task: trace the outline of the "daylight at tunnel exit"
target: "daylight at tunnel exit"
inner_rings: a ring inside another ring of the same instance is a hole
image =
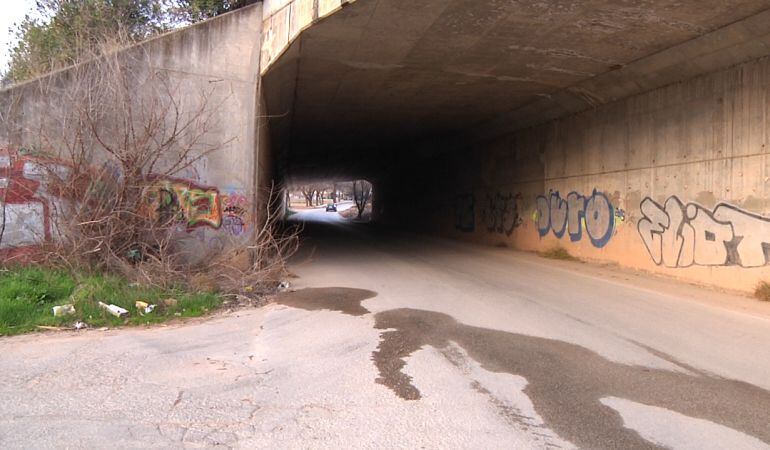
[[[5,0],[0,9],[0,374],[0,449],[123,448],[644,449],[770,449],[770,0],[652,0],[644,2],[520,0]]]

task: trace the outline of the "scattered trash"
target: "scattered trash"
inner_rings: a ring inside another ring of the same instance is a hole
[[[181,315],[181,313],[180,312],[176,312],[175,314],[174,312],[174,316],[180,317]]]
[[[140,301],[136,301],[135,306],[138,311],[140,315],[142,315],[150,313],[155,309],[156,305],[147,303],[148,302]]]
[[[116,317],[122,318],[128,316],[129,312],[125,309],[113,304],[108,305],[100,301],[98,303],[100,307],[104,309],[111,314]]]
[[[287,281],[282,281],[279,285],[279,289],[281,290],[285,290],[290,288],[290,283]]]
[[[76,321],[73,325],[73,327],[75,330],[79,330],[88,328],[88,325],[84,322],[80,321]]]
[[[253,286],[249,285],[249,286],[244,287],[244,292],[252,292],[254,290]]]
[[[63,305],[55,306],[51,309],[53,310],[53,315],[58,317],[63,316],[75,314],[75,307],[71,304],[67,304]]]
[[[168,307],[173,307],[177,306],[178,302],[178,300],[174,298],[167,298],[162,301],[163,306]]]

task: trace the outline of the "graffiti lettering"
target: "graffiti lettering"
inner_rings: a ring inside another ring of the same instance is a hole
[[[224,216],[222,220],[222,228],[234,236],[238,236],[244,233],[247,229],[248,201],[245,196],[236,192],[231,192],[222,196],[222,201]]]
[[[51,192],[44,179],[50,169],[53,176],[66,177],[70,171],[68,167],[49,161],[44,165],[42,159],[9,152],[0,156],[0,225],[0,248],[5,256],[26,252],[43,241],[50,240],[55,233],[52,217],[53,211],[61,211],[61,200]]]
[[[65,201],[53,180],[66,181],[72,174],[71,167],[51,157],[36,156],[0,149],[0,249],[4,257],[33,250],[41,243],[55,238],[57,234],[57,215],[66,213],[66,207],[73,202]],[[222,195],[216,187],[202,186],[185,179],[150,176],[150,184],[144,191],[144,200],[139,212],[153,219],[173,222],[188,233],[200,227],[220,229],[237,237],[248,229],[248,199],[242,193],[234,190]],[[107,179],[118,180],[122,177],[119,166],[107,161],[102,166],[98,176],[86,177],[90,194],[102,197],[112,195]]]
[[[566,232],[569,236],[571,241],[576,242],[582,239],[584,227],[592,244],[598,248],[604,247],[609,241],[613,234],[617,217],[624,217],[624,211],[615,209],[605,194],[594,190],[591,196],[587,198],[576,192],[570,192],[567,196],[566,200],[562,199],[558,191],[552,192],[547,196],[541,195],[536,198],[535,207],[533,218],[541,237],[546,236],[550,230],[558,238],[562,238]]]
[[[522,197],[520,193],[515,194],[511,193],[503,194],[499,192],[494,194],[488,193],[486,199],[484,206],[483,215],[486,228],[490,232],[504,233],[506,235],[511,235],[514,229],[522,223],[519,205]]]
[[[162,221],[170,220],[185,223],[188,230],[200,226],[207,226],[218,229],[222,224],[222,218],[219,191],[213,187],[199,186],[191,182],[179,179],[158,179],[145,192],[148,214],[155,219]]]
[[[473,232],[475,229],[475,196],[472,194],[461,194],[456,196],[455,205],[455,228],[460,231],[465,232]]]
[[[662,206],[648,197],[641,202],[640,207],[643,217],[637,224],[637,229],[646,248],[655,264],[673,268],[677,267],[738,265],[744,267],[758,267],[767,264],[770,251],[770,219],[743,210],[727,203],[720,203],[711,211],[695,203],[684,204],[675,196],[670,196]]]

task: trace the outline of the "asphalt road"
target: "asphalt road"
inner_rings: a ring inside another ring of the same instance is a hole
[[[266,308],[236,312],[181,325],[143,329],[55,333],[0,339],[0,448],[81,447],[409,448],[770,448],[770,304],[589,264],[546,260],[506,249],[490,248],[352,224],[322,210],[308,210],[294,217],[307,221],[305,243],[292,263],[294,292],[284,293]]]

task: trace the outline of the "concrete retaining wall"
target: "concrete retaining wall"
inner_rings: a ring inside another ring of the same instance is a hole
[[[261,149],[267,156],[269,142],[262,137],[266,126],[257,111],[260,106],[259,75],[262,16],[262,3],[251,6],[151,40],[120,53],[118,58],[140,62],[129,67],[136,72],[136,79],[142,79],[149,73],[160,73],[174,88],[174,99],[188,111],[194,111],[203,94],[208,97],[209,128],[205,136],[206,142],[220,148],[181,172],[171,182],[210,198],[212,215],[202,226],[192,226],[181,236],[195,254],[206,254],[200,250],[218,249],[229,239],[247,235],[255,222],[260,187],[269,185],[272,175],[270,161],[264,157],[258,159],[257,151]],[[63,99],[46,97],[44,86],[53,83],[65,92],[71,69],[0,92],[0,107],[5,115],[0,132],[0,149],[33,149],[51,153],[61,151],[58,145],[50,140],[51,131],[63,124],[50,122],[51,111],[60,111]],[[12,177],[25,177],[25,171],[11,171],[9,158],[0,157],[0,189],[6,189]],[[0,247],[5,248],[29,242],[14,242],[7,234]],[[12,209],[24,210],[25,205],[12,205]],[[47,131],[48,139],[40,139],[42,130]],[[7,220],[22,216],[9,213]],[[29,220],[45,220],[26,215]],[[31,223],[37,229],[46,226]],[[182,211],[186,205],[178,205]]]
[[[316,21],[335,12],[347,4],[352,3],[357,0],[264,0],[262,53],[261,60],[262,73],[266,72],[272,63],[276,61],[300,33],[304,29],[311,25]],[[355,33],[357,29],[349,31]]]

